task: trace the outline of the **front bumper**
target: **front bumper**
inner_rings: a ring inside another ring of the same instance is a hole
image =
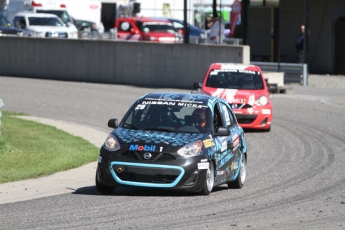
[[[239,125],[243,128],[260,129],[269,129],[271,125],[272,119],[272,107],[270,106],[265,106],[261,107],[242,109],[233,109]]]
[[[99,182],[104,185],[116,187],[125,187],[129,186],[170,189],[182,189],[186,191],[198,192],[203,188],[206,178],[207,169],[202,168],[198,169],[198,163],[203,163],[207,162],[206,156],[202,155],[201,156],[185,158],[181,157],[173,161],[154,163],[156,162],[142,162],[120,161],[110,159],[101,155],[101,161],[99,158],[96,176]]]

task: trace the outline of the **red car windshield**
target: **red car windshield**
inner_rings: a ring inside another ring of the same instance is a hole
[[[207,79],[206,84],[207,87],[219,88],[238,89],[260,90],[264,89],[264,85],[262,77],[259,71],[254,71],[246,70],[230,69],[215,69],[211,70]]]
[[[138,28],[142,31],[147,32],[163,32],[174,33],[175,31],[175,29],[171,23],[165,22],[154,22],[156,21],[150,22],[144,22],[138,21],[137,24]]]

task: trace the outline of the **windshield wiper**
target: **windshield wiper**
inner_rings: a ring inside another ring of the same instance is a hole
[[[161,131],[174,132],[176,132],[175,129],[171,128],[172,129],[165,128],[161,128],[157,127],[159,128],[155,128],[151,127],[153,128],[145,128],[144,130]]]
[[[128,123],[124,123],[124,127],[125,126],[135,129],[139,130],[139,128],[132,124]]]

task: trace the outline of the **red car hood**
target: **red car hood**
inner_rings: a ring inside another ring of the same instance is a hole
[[[207,94],[210,95],[219,97],[229,102],[227,103],[236,104],[245,104],[254,105],[255,100],[259,98],[260,96],[265,95],[265,91],[263,90],[252,90],[234,89],[230,89],[214,88],[204,87],[202,91]]]

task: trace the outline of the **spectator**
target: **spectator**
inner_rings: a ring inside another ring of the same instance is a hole
[[[104,29],[105,31],[104,26],[101,19],[99,26],[98,25],[98,29],[97,27],[99,33],[104,33]]]
[[[303,25],[301,25],[301,32],[297,39],[296,38],[295,47],[297,55],[297,59],[298,63],[304,63],[305,61],[305,57],[304,42],[305,26]]]
[[[217,16],[213,16],[212,19],[213,23],[210,29],[209,37],[211,41],[211,43],[216,44],[222,44],[225,37],[224,35],[224,31],[225,27],[224,24],[221,19]]]

